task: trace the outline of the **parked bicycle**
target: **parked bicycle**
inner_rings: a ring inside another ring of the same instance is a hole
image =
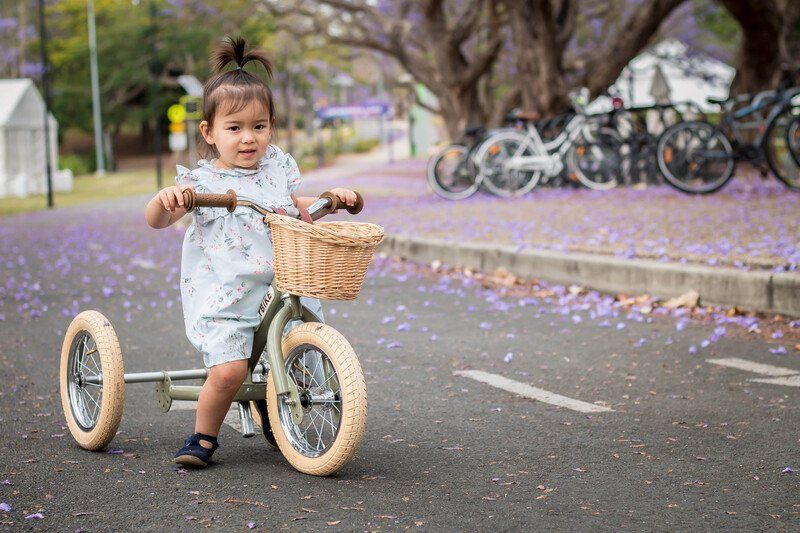
[[[746,95],[724,100],[709,98],[709,103],[722,105],[724,110],[718,125],[702,121],[690,121],[679,123],[667,129],[659,139],[657,149],[657,160],[659,168],[667,182],[683,192],[699,194],[706,194],[719,190],[732,178],[736,164],[740,161],[752,162],[765,176],[769,170],[789,188],[800,190],[800,176],[797,159],[793,156],[791,131],[796,120],[793,100],[800,90],[795,88],[782,91],[764,91],[754,96]],[[744,108],[735,108],[745,102]],[[748,141],[749,135],[754,140]]]

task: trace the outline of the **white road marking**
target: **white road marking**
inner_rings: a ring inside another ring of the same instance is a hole
[[[800,387],[800,375],[791,375],[793,376],[784,377],[748,379],[748,381],[781,385],[796,387]]]
[[[240,418],[238,412],[238,408],[234,407],[237,404],[232,404],[231,408],[228,412],[223,422],[239,432],[241,432],[241,427]],[[172,403],[171,410],[196,410],[197,402],[191,401],[174,400]]]
[[[614,411],[613,409],[577,400],[531,386],[527,384],[509,379],[502,376],[481,371],[475,370],[467,371],[455,371],[454,374],[470,378],[507,391],[512,393],[558,406],[585,413],[602,412]]]
[[[765,364],[758,363],[738,358],[724,358],[722,359],[707,359],[706,361],[710,363],[722,366],[729,367],[769,376],[787,376],[795,374],[800,374],[800,370],[797,370]]]

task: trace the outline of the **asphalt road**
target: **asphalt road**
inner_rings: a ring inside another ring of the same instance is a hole
[[[108,316],[120,337],[126,372],[195,368],[203,364],[184,337],[177,287],[181,230],[146,230],[138,204],[122,203],[119,211],[66,210],[2,220],[0,263],[0,501],[11,509],[0,513],[0,523],[14,529],[109,531],[114,530],[191,531],[208,527],[229,530],[397,530],[411,527],[426,530],[797,530],[800,526],[800,474],[800,414],[800,386],[748,381],[768,377],[753,371],[710,363],[708,359],[735,358],[800,372],[798,352],[780,356],[770,353],[771,343],[734,331],[691,354],[714,327],[693,323],[678,332],[675,318],[625,315],[591,318],[595,307],[588,297],[546,296],[524,302],[465,280],[423,272],[392,261],[377,261],[357,302],[326,304],[328,322],[342,332],[357,350],[368,381],[369,415],[365,438],[355,459],[335,476],[320,478],[299,474],[260,438],[242,439],[230,425],[223,425],[215,465],[202,471],[184,471],[171,458],[193,426],[193,412],[179,409],[163,414],[156,408],[151,384],[128,384],[122,426],[108,453],[80,450],[67,431],[58,391],[60,344],[68,323],[78,309],[95,308]],[[481,371],[609,410],[589,413],[523,397],[458,372]]]

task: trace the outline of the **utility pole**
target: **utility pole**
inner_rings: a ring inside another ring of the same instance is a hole
[[[150,0],[149,5],[150,26],[151,40],[151,72],[152,76],[151,95],[151,110],[154,122],[154,146],[156,169],[157,187],[159,191],[162,187],[162,171],[161,148],[161,133],[159,127],[158,103],[159,97],[158,80],[159,72],[159,68],[157,52],[157,31],[156,18],[157,12],[154,0]]]
[[[50,124],[49,120],[51,104],[51,98],[49,82],[49,65],[46,47],[47,38],[46,31],[44,0],[38,0],[39,16],[40,47],[42,66],[42,83],[44,95],[45,108],[44,119],[44,137],[47,190],[47,207],[52,209],[54,205],[52,185],[51,160],[50,139]]]
[[[103,134],[100,104],[99,81],[97,58],[97,49],[96,40],[95,21],[94,0],[87,0],[87,12],[90,53],[90,72],[93,108],[93,117],[95,144],[96,162],[96,175],[104,175],[105,171],[103,147]]]

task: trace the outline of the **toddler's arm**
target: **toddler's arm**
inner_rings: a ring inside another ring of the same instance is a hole
[[[177,186],[171,186],[163,189],[156,194],[149,202],[146,207],[145,216],[147,223],[153,228],[160,229],[168,227],[184,216],[187,212],[184,206],[182,191],[192,187],[187,187],[181,188]]]
[[[356,193],[348,189],[340,188],[334,188],[329,191],[334,194],[343,202],[350,206],[354,205],[357,199]],[[304,196],[298,197],[293,194],[291,196],[295,206],[299,208],[307,208],[320,198],[317,197],[308,197]]]

